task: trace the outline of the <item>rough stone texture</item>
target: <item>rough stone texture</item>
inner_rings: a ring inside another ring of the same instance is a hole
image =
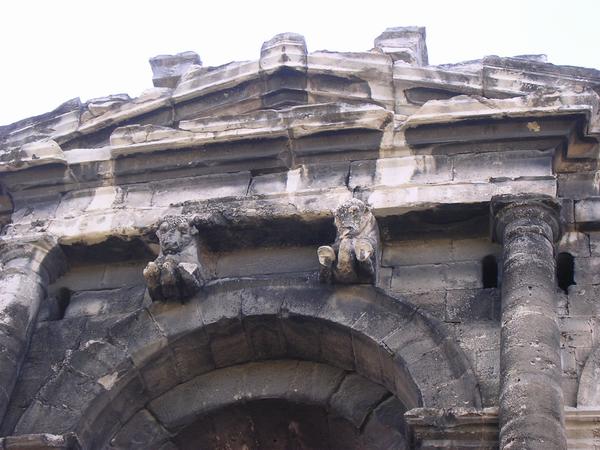
[[[167,216],[160,219],[156,233],[159,240],[160,250],[158,257],[147,265],[143,272],[148,288],[149,295],[155,301],[178,301],[182,302],[198,292],[204,283],[203,270],[199,260],[200,256],[200,247],[196,237],[198,233],[193,220],[180,216]]]
[[[377,278],[377,269],[379,265],[380,253],[380,246],[379,231],[376,220],[369,208],[361,201],[357,199],[352,199],[339,206],[334,213],[334,221],[336,228],[336,239],[332,246],[320,246],[317,252],[320,267],[319,276],[320,280],[325,283],[374,283]]]
[[[196,53],[188,51],[174,55],[161,55],[154,57],[149,60],[153,74],[153,83],[155,87],[162,87],[175,88],[183,75],[194,66],[202,66],[200,58]]]
[[[154,87],[134,99],[122,93],[84,102],[73,99],[48,113],[0,127],[0,418],[1,448],[64,448],[74,442],[84,449],[137,448],[340,448],[539,448],[595,448],[599,434],[600,256],[600,191],[598,187],[599,71],[551,64],[540,56],[496,57],[439,66],[428,66],[424,28],[398,27],[385,30],[368,52],[309,51],[303,36],[283,32],[264,43],[253,60],[205,68],[193,51],[151,58]],[[562,239],[550,225],[557,218],[522,205],[514,221],[498,220],[489,204],[496,195],[548,196],[561,207]],[[345,268],[331,284],[319,282],[318,246],[328,246]],[[346,235],[340,205],[354,205],[365,219],[359,237]],[[354,276],[363,256],[368,276]]]
[[[566,434],[564,428],[559,332],[556,315],[554,244],[562,236],[558,205],[550,198],[532,196],[494,197],[491,206],[495,222],[493,233],[503,246],[502,313],[500,360],[500,448],[566,449]]]
[[[56,248],[56,242],[47,238],[32,242],[3,242],[0,251],[0,283],[2,287],[0,297],[0,419],[4,416],[22,365],[27,353],[27,349],[44,295],[49,282],[53,281],[64,268],[63,252]]]

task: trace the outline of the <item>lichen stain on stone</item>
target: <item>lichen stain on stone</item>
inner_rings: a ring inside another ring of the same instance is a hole
[[[98,383],[102,385],[106,390],[111,390],[117,380],[119,375],[118,372],[114,372],[114,373],[106,375],[98,379]]]
[[[537,121],[532,121],[534,122],[528,122],[527,124],[527,128],[531,131],[536,133],[541,131],[541,127]]]

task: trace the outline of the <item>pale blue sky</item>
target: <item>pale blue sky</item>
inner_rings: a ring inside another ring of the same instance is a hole
[[[426,25],[430,64],[437,64],[474,59],[493,54],[508,56],[519,54],[546,53],[552,63],[600,68],[600,26],[600,0],[559,0],[439,1],[328,1],[324,0],[270,1],[205,1],[153,0],[53,1],[9,0],[0,3],[0,46],[2,61],[0,68],[0,85],[1,93],[0,124],[7,124],[29,116],[49,111],[70,98],[79,97],[84,100],[105,95],[126,92],[133,96],[152,86],[148,58],[153,55],[193,50],[200,55],[205,65],[218,65],[234,60],[257,59],[262,42],[280,32],[291,31],[305,35],[309,50],[361,51],[371,49],[374,38],[389,26]]]

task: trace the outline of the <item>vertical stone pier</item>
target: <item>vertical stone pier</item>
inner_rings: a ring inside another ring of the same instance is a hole
[[[561,232],[559,206],[551,197],[535,195],[495,196],[491,203],[493,238],[503,244],[502,299],[500,375],[500,448],[525,450],[538,449],[550,450],[567,449],[563,412],[563,396],[561,384],[560,335],[556,318],[555,243],[560,237]]]
[[[34,241],[24,242],[0,242],[0,423],[3,418],[23,360],[26,354],[41,303],[45,297],[47,287],[66,267],[64,256],[54,240],[45,237]]]

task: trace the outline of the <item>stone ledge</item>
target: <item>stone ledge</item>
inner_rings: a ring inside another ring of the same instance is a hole
[[[498,407],[491,407],[482,409],[467,408],[436,409],[432,408],[416,408],[407,412],[405,416],[406,423],[412,428],[416,438],[421,442],[421,449],[461,448],[498,449]],[[593,449],[600,445],[600,409],[596,407],[587,407],[581,408],[565,407],[565,417],[568,449]]]
[[[62,435],[47,434],[33,434],[14,436],[0,437],[0,447],[4,450],[50,450],[54,449],[71,450],[80,450],[82,449],[77,436],[73,433],[69,433]]]

